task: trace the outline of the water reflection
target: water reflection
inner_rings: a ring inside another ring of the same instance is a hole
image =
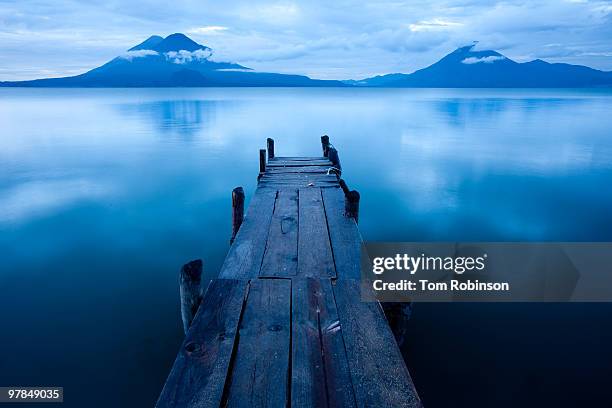
[[[119,104],[114,106],[123,114],[129,116],[135,116],[144,123],[150,124],[154,126],[157,133],[165,135],[176,136],[180,137],[183,141],[191,141],[199,133],[208,129],[214,125],[216,118],[217,110],[221,108],[228,109],[232,102],[211,100],[164,100],[160,101]]]

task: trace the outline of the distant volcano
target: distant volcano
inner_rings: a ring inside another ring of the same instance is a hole
[[[211,59],[213,52],[209,47],[199,44],[183,34],[177,33],[164,38],[160,36],[152,36],[105,64],[80,75],[69,77],[0,83],[5,86],[48,87],[162,87],[185,86],[296,86],[304,87],[333,86],[348,86],[339,81],[314,80],[305,76],[255,72],[249,68],[230,62],[216,62]]]
[[[477,51],[474,43],[457,49],[429,67],[416,71],[411,74],[389,74],[356,81],[346,81],[346,83],[359,86],[392,87],[476,88],[480,87],[484,88],[503,87],[513,88],[528,87],[607,87],[612,86],[612,72],[605,72],[582,66],[558,63],[551,64],[538,59],[524,63],[518,63],[495,51],[489,50]]]

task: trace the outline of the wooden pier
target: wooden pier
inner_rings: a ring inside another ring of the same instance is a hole
[[[360,251],[362,240],[358,229],[359,193],[350,190],[340,178],[341,168],[337,151],[325,135],[322,139],[322,157],[275,157],[274,140],[268,139],[267,150],[260,150],[260,171],[257,188],[243,219],[244,194],[240,187],[233,192],[233,233],[231,247],[217,279],[212,280],[203,294],[194,289],[199,283],[203,263],[198,260],[184,266],[181,275],[181,293],[186,337],[157,403],[158,407],[420,407],[421,403],[381,306],[376,302],[362,302],[360,298]]]

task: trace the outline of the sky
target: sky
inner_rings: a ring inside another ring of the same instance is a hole
[[[132,0],[128,1],[106,0],[0,0],[0,80],[17,80],[75,75],[101,65],[153,34],[164,36],[180,31],[198,42],[213,48],[213,60],[236,62],[259,71],[303,74],[322,79],[359,79],[379,74],[398,72],[408,73],[431,64],[456,48],[477,41],[480,49],[493,49],[519,62],[540,58],[550,62],[566,62],[612,71],[612,1],[566,0],[536,1],[388,1],[340,0],[280,1]]]

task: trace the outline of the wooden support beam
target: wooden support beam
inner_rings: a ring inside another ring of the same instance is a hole
[[[267,138],[267,143],[268,159],[271,159],[275,157],[274,150],[274,140],[271,138]]]
[[[359,209],[360,195],[358,191],[354,190],[348,192],[346,196],[345,207],[345,214],[346,216],[354,218],[356,223],[358,223],[359,213]]]
[[[343,179],[340,179],[338,182],[346,197],[348,195],[350,191],[346,183]]]
[[[333,146],[328,148],[328,157],[333,166],[337,169],[340,174],[341,170],[341,166],[337,149]]]
[[[264,149],[260,149],[259,152],[259,167],[260,177],[264,172],[265,174],[266,162],[266,150]]]
[[[232,235],[230,241],[230,245],[233,243],[239,230],[244,218],[244,209],[245,195],[244,191],[242,187],[236,187],[232,192]]]
[[[329,140],[329,136],[325,135],[324,135],[320,137],[322,138],[321,139],[323,154],[324,157],[328,157],[328,152],[330,144]]]
[[[180,288],[181,310],[182,321],[185,334],[187,333],[200,304],[202,297],[201,279],[203,268],[203,263],[201,259],[197,259],[189,262],[182,267],[180,273]]]
[[[408,338],[408,326],[412,313],[412,303],[386,302],[381,302],[382,308],[399,347],[401,350]]]

